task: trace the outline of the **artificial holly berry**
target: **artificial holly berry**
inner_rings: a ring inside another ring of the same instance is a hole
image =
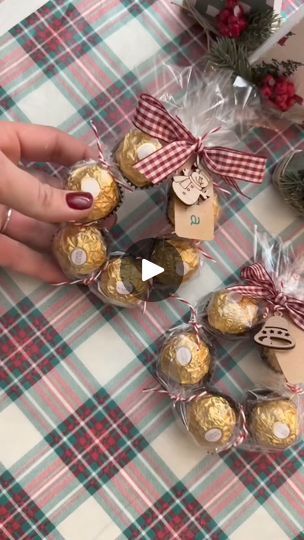
[[[287,85],[287,92],[288,96],[290,96],[291,97],[295,95],[295,86],[293,82],[288,82]]]
[[[276,95],[284,95],[288,94],[288,79],[283,77],[278,79],[277,80],[274,89],[275,96]]]
[[[266,85],[264,85],[261,89],[261,91],[262,95],[266,98],[270,98],[272,96],[273,92],[270,86]]]
[[[217,14],[218,28],[219,34],[226,37],[237,39],[248,26],[248,22],[244,14],[243,7],[239,4],[239,0],[227,0],[225,8]]]
[[[260,91],[263,96],[273,103],[274,106],[284,112],[288,110],[297,103],[301,104],[303,103],[303,99],[295,93],[295,87],[294,83],[285,76],[274,77],[273,75],[269,74],[264,77]]]

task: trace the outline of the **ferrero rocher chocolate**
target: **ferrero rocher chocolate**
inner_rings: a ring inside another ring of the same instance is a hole
[[[147,282],[142,281],[141,276],[141,262],[131,257],[116,257],[109,261],[108,265],[102,273],[98,282],[98,289],[100,293],[118,305],[125,306],[136,306],[147,299],[149,286]]]
[[[230,442],[233,437],[237,421],[237,415],[235,410],[226,398],[216,395],[207,395],[194,400],[190,402],[187,414],[188,422],[188,429],[198,443],[204,446],[216,448],[224,446]]]
[[[116,209],[120,202],[120,192],[114,177],[109,170],[95,162],[90,162],[82,164],[81,163],[72,170],[67,182],[67,189],[74,191],[88,192],[92,194],[94,201],[91,211],[82,221],[86,223],[105,218],[109,215]]]
[[[151,258],[152,262],[164,268],[166,270],[155,278],[155,282],[165,285],[176,281],[176,277],[180,277],[182,282],[189,281],[200,268],[201,259],[199,250],[192,240],[180,238],[170,238],[165,240],[159,239],[155,244]]]
[[[174,227],[175,224],[174,205],[174,201],[176,197],[176,196],[172,191],[169,196],[167,210],[167,215],[170,222]],[[216,226],[219,220],[221,212],[221,208],[217,194],[214,191],[213,198],[213,208],[214,222],[214,226]]]
[[[207,311],[209,326],[223,334],[240,335],[244,334],[257,324],[259,321],[259,308],[256,301],[248,297],[242,296],[232,291],[229,291],[224,289],[214,294],[208,304]]]
[[[274,371],[278,373],[282,373],[282,370],[278,361],[276,357],[276,353],[274,349],[267,347],[261,347],[261,356],[262,360],[266,362],[269,367]]]
[[[72,278],[81,278],[89,275],[103,266],[107,258],[107,247],[104,239],[99,229],[93,226],[79,226],[72,224],[66,224],[57,232],[53,240],[53,252],[61,268],[66,275]]]
[[[137,187],[143,188],[151,185],[150,181],[142,174],[134,168],[134,165],[146,157],[158,150],[162,147],[161,143],[156,139],[138,130],[131,130],[124,138],[120,144],[116,152],[116,157],[120,170],[129,181]]]
[[[159,370],[161,375],[170,380],[178,383],[182,385],[194,385],[203,381],[209,374],[212,360],[209,348],[203,340],[198,338],[194,331],[181,331],[169,339],[162,350],[159,363]]]
[[[273,448],[283,449],[288,447],[298,440],[300,433],[300,429],[299,414],[296,405],[290,400],[282,398],[283,399],[262,400],[254,406],[249,412],[249,428],[250,434],[256,444],[270,449]]]

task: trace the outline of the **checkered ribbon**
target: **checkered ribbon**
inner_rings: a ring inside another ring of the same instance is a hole
[[[243,269],[241,273],[241,278],[249,282],[248,285],[231,287],[228,289],[253,298],[264,300],[273,311],[275,313],[286,313],[298,327],[304,330],[304,302],[293,297],[286,295],[281,291],[277,290],[275,283],[262,264],[257,263]]]
[[[236,187],[236,180],[242,180],[255,183],[261,183],[264,177],[266,164],[266,158],[223,147],[205,147],[205,140],[208,134],[200,138],[196,138],[183,124],[179,118],[171,115],[160,101],[148,94],[143,93],[140,97],[133,122],[136,127],[145,133],[167,143],[164,147],[138,162],[135,167],[154,184],[159,182],[175,172],[183,166],[190,157],[198,155],[208,170],[219,175],[228,183]]]

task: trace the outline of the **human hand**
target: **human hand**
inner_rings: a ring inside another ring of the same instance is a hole
[[[78,193],[65,191],[41,182],[32,175],[17,166],[21,160],[27,160],[41,162],[46,161],[68,166],[80,160],[96,157],[90,148],[82,142],[54,128],[35,125],[29,125],[18,123],[0,122],[0,267],[23,273],[50,283],[60,282],[66,279],[50,254],[52,237],[56,229],[55,223],[60,223],[66,221],[78,221],[88,214],[93,201],[92,195],[88,193]],[[9,208],[14,209],[6,226],[7,214]]]

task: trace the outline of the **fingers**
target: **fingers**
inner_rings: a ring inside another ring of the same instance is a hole
[[[16,211],[13,211],[9,222],[5,230],[5,235],[10,237],[31,247],[40,251],[46,251],[50,252],[51,250],[52,239],[57,228],[55,225],[53,225],[41,222],[23,215]],[[0,211],[0,219],[1,217],[1,209]]]
[[[33,161],[46,161],[53,162],[67,166],[81,160],[96,157],[96,152],[88,147],[85,143],[61,131],[51,127],[27,124],[4,122],[0,124],[0,150],[16,164],[22,159]]]
[[[56,283],[66,281],[66,278],[59,268],[51,258],[46,255],[37,252],[19,242],[4,235],[0,235],[0,265],[8,270],[19,272],[21,273],[48,283]]]
[[[55,188],[41,182],[25,171],[19,168],[0,151],[0,200],[2,204],[17,210],[21,213],[44,222],[55,223],[67,221],[80,220],[88,214],[93,202],[93,196],[89,193],[69,192]]]

